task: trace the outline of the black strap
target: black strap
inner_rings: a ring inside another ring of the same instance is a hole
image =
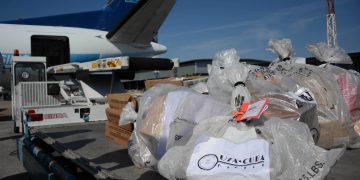
[[[235,83],[234,86],[235,87],[239,85],[243,85],[245,88],[245,83],[241,81],[239,81]]]

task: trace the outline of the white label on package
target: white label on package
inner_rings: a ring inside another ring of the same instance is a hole
[[[267,99],[259,101],[253,104],[249,105],[248,109],[244,115],[242,116],[240,120],[249,119],[259,119],[262,113],[266,110],[267,104],[269,100],[268,97]]]
[[[315,104],[314,97],[314,96],[311,91],[307,88],[301,87],[303,88],[298,89],[294,94],[296,95],[295,97],[299,100],[303,102],[314,102]]]
[[[208,141],[199,143],[195,147],[186,172],[187,177],[198,176],[211,176],[230,173],[242,179],[261,179],[266,180],[270,179],[270,167],[269,144],[268,142],[262,139],[256,139],[248,141],[244,143],[238,144],[233,143],[224,139],[214,138],[209,138]]]

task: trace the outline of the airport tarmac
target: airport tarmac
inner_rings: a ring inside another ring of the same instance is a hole
[[[11,101],[3,101],[1,98],[0,103],[0,179],[6,180],[29,179],[29,177],[24,168],[20,163],[17,157],[16,146],[16,139],[22,136],[13,132],[13,123],[11,120]]]
[[[17,158],[16,145],[16,140],[21,135],[13,133],[13,123],[11,120],[11,101],[6,101],[0,100],[0,179],[11,180],[15,180],[30,179],[26,171],[22,166]],[[331,170],[326,179],[327,180],[349,180],[360,179],[360,175],[359,171],[360,167],[360,149],[356,150],[347,150],[343,156],[337,161],[335,165]]]

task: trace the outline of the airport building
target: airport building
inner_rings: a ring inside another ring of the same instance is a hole
[[[125,89],[144,89],[144,81],[148,79],[154,79],[170,77],[179,77],[199,75],[208,75],[207,66],[212,64],[212,59],[194,59],[192,60],[181,61],[178,68],[172,70],[156,71],[158,70],[152,71],[144,71],[136,72],[134,80],[123,81]],[[353,61],[353,65],[337,65],[346,69],[352,69],[360,72],[360,52],[355,52],[353,53],[349,53],[349,55]],[[249,59],[242,59],[239,61],[255,65],[263,66],[267,66],[271,63],[265,60]],[[308,64],[319,65],[323,63],[319,61],[312,57],[306,58],[306,63]]]

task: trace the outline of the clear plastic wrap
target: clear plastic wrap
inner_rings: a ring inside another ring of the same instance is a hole
[[[292,44],[290,39],[284,39],[278,40],[270,39],[268,43],[269,48],[266,49],[278,55],[279,59],[279,61],[282,61],[287,58],[290,59],[294,54],[294,50],[292,46]]]
[[[246,65],[241,63],[235,62],[233,65],[226,69],[226,72],[227,78],[230,83],[234,87],[232,92],[231,95],[231,100],[230,104],[234,109],[238,109],[240,105],[244,103],[245,102],[250,102],[251,96],[248,90],[245,85],[245,81],[247,80],[248,74],[250,70]]]
[[[345,101],[348,106],[353,118],[353,121],[360,120],[360,100],[360,88],[360,76],[359,76],[352,72],[342,68],[329,64],[324,64],[319,67],[321,67],[330,72],[334,75],[336,79],[340,89],[340,91],[345,100]]]
[[[247,86],[252,96],[252,101],[257,101],[269,98],[268,106],[269,106],[265,113],[267,117],[275,117],[286,120],[290,120],[299,121],[307,124],[315,142],[319,141],[320,131],[319,122],[317,116],[316,109],[316,103],[310,99],[303,97],[304,92],[289,92],[285,91],[279,86],[275,85],[268,81],[260,79],[251,79],[246,82],[248,86]]]
[[[194,128],[193,134],[185,146],[177,146],[169,149],[159,162],[158,167],[160,174],[169,179],[277,179],[323,179],[327,174],[336,161],[344,152],[343,148],[335,149],[328,151],[316,146],[306,125],[296,121],[284,121],[277,118],[271,118],[262,125],[254,127],[247,126],[243,123],[235,123],[227,121],[232,117],[225,116],[221,117],[214,117],[207,120],[203,121]]]
[[[151,104],[153,100],[159,97],[167,94],[167,93],[176,89],[180,87],[170,84],[158,84],[144,92],[143,96],[141,98],[140,96],[139,105],[139,109],[137,119],[137,123],[141,123],[141,121],[145,118],[147,110],[150,108],[150,104]]]
[[[209,94],[219,100],[226,103],[230,104],[235,110],[244,102],[248,102],[251,98],[250,94],[246,88],[245,83],[249,73],[250,69],[244,64],[239,62],[240,58],[237,53],[235,49],[227,49],[216,54],[212,64],[210,73],[208,83]]]
[[[208,94],[208,88],[206,82],[200,82],[191,86],[190,87],[190,88],[199,93],[204,94]]]
[[[311,44],[307,46],[308,51],[314,55],[316,59],[317,59],[322,62],[334,63],[339,64],[351,64],[353,63],[350,57],[345,51],[345,50],[339,47],[330,48],[324,43],[319,43],[315,44]]]
[[[277,81],[276,84],[288,91],[294,91],[294,86],[297,90],[300,87],[308,88],[312,93],[317,106],[317,113],[320,126],[320,136],[319,145],[325,148],[333,148],[343,146],[354,148],[359,148],[360,142],[359,136],[354,132],[350,112],[348,106],[347,106],[336,81],[334,81],[335,77],[331,72],[326,71],[322,68],[315,66],[284,62],[280,62],[269,68],[274,72]],[[288,80],[292,80],[296,85],[290,86]]]
[[[357,74],[345,69],[329,64],[322,64],[324,65],[319,66],[323,68],[327,71],[331,72],[335,77],[339,86],[340,90],[341,93],[350,111],[352,117],[352,121],[355,125],[354,124],[354,128],[356,128],[356,122],[360,121],[360,75]],[[356,130],[359,135],[360,131]]]
[[[137,115],[136,122],[134,125],[135,128],[129,140],[128,152],[134,164],[139,167],[145,167],[152,168],[156,169],[157,160],[149,147],[148,148],[149,144],[154,143],[152,139],[147,138],[141,135],[138,129],[139,125],[144,124],[144,118],[153,116],[160,115],[162,109],[161,106],[161,101],[157,100],[164,96],[169,92],[174,90],[178,88],[177,86],[170,84],[158,84],[145,91],[142,97],[140,97],[139,104],[139,110]],[[151,106],[155,104],[157,106]]]
[[[130,123],[134,123],[136,121],[137,115],[136,111],[135,111],[133,102],[128,102],[122,110],[120,117],[119,124],[120,125],[124,125]]]
[[[207,84],[209,92],[210,95],[219,100],[225,103],[226,103],[230,104],[231,94],[233,90],[233,86],[231,84],[228,80],[228,77],[226,73],[226,69],[230,67],[235,63],[239,63],[240,58],[237,53],[235,49],[228,49],[217,53],[213,59],[211,67],[209,72],[209,78]]]
[[[153,99],[151,103],[146,103],[149,101],[143,101],[145,104],[140,103],[140,110],[144,109],[144,105],[149,107],[143,112],[144,116],[140,116],[140,111],[139,113],[134,132],[130,139],[129,154],[135,164],[139,167],[146,167],[156,169],[157,160],[161,159],[166,150],[179,144],[176,143],[183,141],[187,136],[191,134],[193,126],[202,120],[213,116],[231,114],[231,109],[229,105],[222,103],[209,96],[198,93],[188,88],[179,88],[179,89],[162,94],[157,93],[158,97],[145,92],[142,98],[152,97]],[[149,91],[153,91],[151,88]]]

